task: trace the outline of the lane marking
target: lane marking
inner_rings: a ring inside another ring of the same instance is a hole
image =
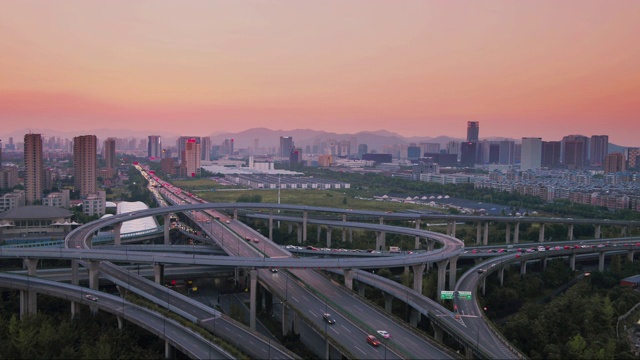
[[[366,355],[366,351],[365,353],[363,350],[356,346],[354,346],[355,348],[361,352]]]
[[[296,301],[296,302],[300,302],[299,301],[296,297],[292,295],[292,297],[291,295],[292,299]]]
[[[317,317],[317,315],[313,313],[311,309],[308,309],[309,312],[315,317]]]
[[[351,332],[348,328],[343,325],[341,325],[347,332],[351,333]]]

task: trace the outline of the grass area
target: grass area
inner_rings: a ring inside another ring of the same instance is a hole
[[[383,211],[416,210],[432,209],[422,205],[394,202],[356,199],[336,190],[281,190],[281,204],[306,205],[321,206],[339,208],[348,208]],[[230,190],[228,191],[221,191],[201,192],[197,195],[205,200],[212,202],[235,202],[241,195],[250,196],[257,195],[262,196],[262,203],[278,203],[278,190]]]

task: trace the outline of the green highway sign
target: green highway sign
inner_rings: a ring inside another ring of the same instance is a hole
[[[453,299],[454,297],[454,291],[441,291],[441,299],[444,300]]]
[[[458,298],[465,300],[471,300],[472,298],[472,292],[470,291],[458,291]]]

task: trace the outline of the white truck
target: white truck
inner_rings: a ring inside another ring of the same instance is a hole
[[[400,247],[394,246],[390,246],[389,249],[389,253],[400,253],[401,251]]]

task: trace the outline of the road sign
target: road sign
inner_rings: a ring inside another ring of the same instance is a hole
[[[471,300],[472,298],[472,292],[470,291],[458,291],[458,298],[460,299],[467,300]]]
[[[454,297],[454,291],[441,291],[441,298],[442,300],[453,299]]]

